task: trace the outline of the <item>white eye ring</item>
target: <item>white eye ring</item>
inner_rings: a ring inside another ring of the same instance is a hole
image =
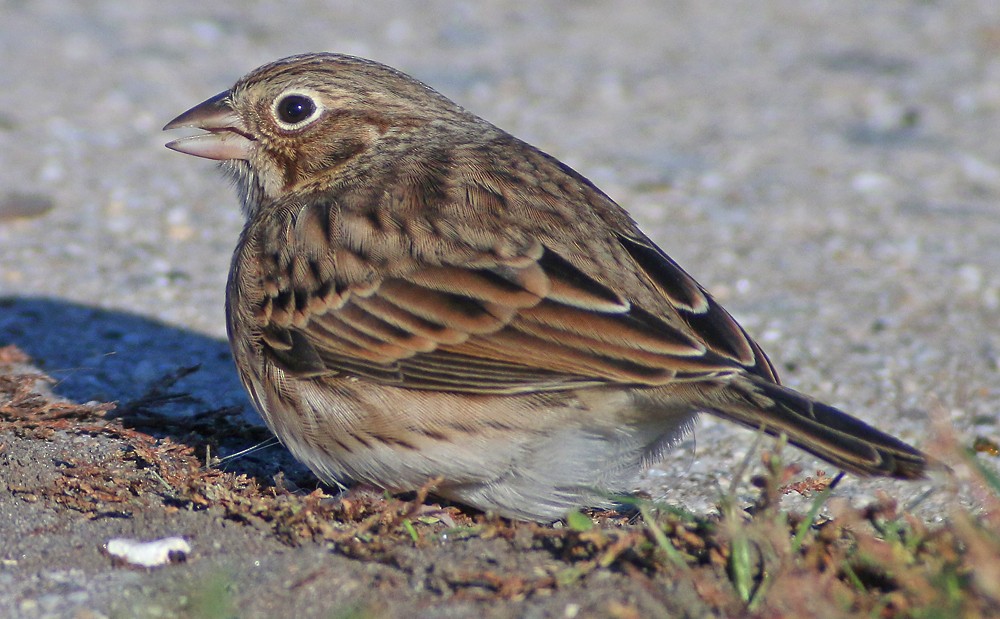
[[[321,104],[319,96],[314,92],[302,90],[292,90],[284,92],[273,101],[271,108],[272,116],[281,129],[288,131],[294,131],[302,128],[318,119],[324,110]]]

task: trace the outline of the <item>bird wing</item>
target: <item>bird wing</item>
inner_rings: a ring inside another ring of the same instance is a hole
[[[284,225],[259,228],[273,231],[257,240],[264,282],[256,310],[266,350],[285,369],[309,376],[338,373],[409,388],[479,393],[515,393],[607,384],[658,385],[746,371],[776,382],[770,362],[732,317],[671,259],[637,230],[608,230],[606,236],[587,240],[612,253],[621,268],[620,277],[600,277],[584,268],[549,224],[533,229],[501,225],[484,215],[477,230],[475,218],[464,217],[463,229],[453,229],[455,217],[428,218],[429,204],[406,205],[399,201],[434,194],[423,186],[391,194],[313,200],[289,209]],[[646,292],[641,300],[626,291],[638,287]],[[360,205],[381,204],[360,214]]]

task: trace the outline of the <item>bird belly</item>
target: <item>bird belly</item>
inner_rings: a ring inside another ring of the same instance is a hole
[[[651,407],[627,389],[580,389],[575,391],[513,395],[466,394],[405,389],[342,376],[301,379],[274,376],[264,384],[281,386],[255,397],[270,428],[299,460],[327,483],[351,479],[394,491],[414,490],[436,479],[435,493],[458,502],[510,517],[547,521],[557,519],[576,506],[608,506],[613,495],[631,492],[638,476],[690,427],[695,412]]]

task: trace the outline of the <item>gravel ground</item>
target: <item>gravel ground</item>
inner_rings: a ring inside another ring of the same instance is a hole
[[[782,1],[722,3],[643,1],[620,3],[393,2],[88,2],[0,1],[0,218],[0,344],[15,343],[60,381],[55,391],[74,400],[132,400],[168,371],[198,363],[203,367],[180,384],[204,406],[246,405],[224,343],[223,294],[228,261],[242,221],[234,195],[211,165],[163,149],[162,124],[260,64],[295,52],[328,50],[371,57],[410,73],[487,119],[571,164],[629,210],[652,238],[719,298],[768,351],[787,384],[821,397],[919,446],[931,442],[933,419],[954,430],[965,445],[978,435],[996,438],[1000,339],[1000,4],[984,0],[945,2]],[[695,437],[649,474],[645,487],[655,496],[699,510],[709,509],[754,440],[751,433],[705,419]],[[850,480],[839,492],[861,502],[883,488],[907,502],[932,486]],[[932,520],[951,497],[938,492],[917,509]],[[801,457],[807,472],[823,465]]]

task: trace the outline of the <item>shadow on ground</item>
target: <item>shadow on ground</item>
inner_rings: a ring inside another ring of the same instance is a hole
[[[101,309],[52,298],[0,296],[0,346],[14,344],[30,356],[36,365],[55,379],[54,393],[77,402],[115,402],[118,408],[108,416],[121,417],[124,425],[194,446],[201,453],[208,444],[215,456],[226,456],[268,439],[270,435],[246,398],[232,362],[228,342],[131,313]],[[276,445],[226,464],[224,470],[269,480],[279,471],[312,488],[319,483],[280,446]]]
[[[130,313],[106,310],[52,298],[0,296],[0,343],[16,345],[31,356],[38,365],[58,381],[54,389],[59,394],[75,401],[127,401],[144,393],[151,382],[180,367],[200,365],[200,370],[187,378],[184,387],[213,406],[244,404],[245,400],[225,341]]]

